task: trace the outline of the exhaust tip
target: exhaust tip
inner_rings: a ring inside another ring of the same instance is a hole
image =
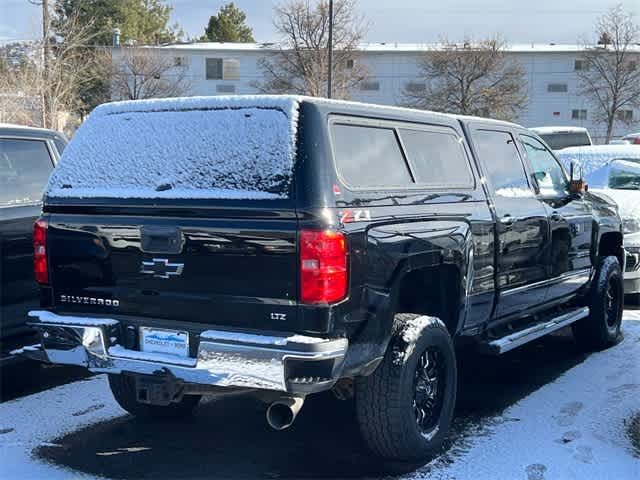
[[[291,426],[295,420],[304,402],[304,398],[285,398],[274,402],[268,407],[266,414],[266,418],[270,427],[276,430],[283,430]]]

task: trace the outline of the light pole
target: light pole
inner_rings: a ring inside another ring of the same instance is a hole
[[[328,45],[328,71],[327,94],[327,98],[332,98],[332,75],[333,53],[333,0],[329,0],[329,22]]]

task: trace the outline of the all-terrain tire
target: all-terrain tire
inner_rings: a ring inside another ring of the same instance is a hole
[[[201,398],[201,395],[184,395],[181,400],[165,406],[159,405],[152,405],[138,402],[136,398],[135,380],[133,377],[125,375],[114,375],[110,374],[108,377],[109,385],[115,399],[121,407],[132,415],[140,418],[149,419],[172,419],[186,417],[191,415],[197,406]]]
[[[448,433],[453,416],[456,399],[457,379],[456,357],[452,340],[445,325],[438,318],[409,314],[398,314],[395,319],[394,332],[384,358],[372,375],[356,379],[355,391],[356,413],[361,434],[369,449],[375,454],[388,460],[401,461],[422,461],[437,453]],[[436,391],[435,409],[426,408],[432,415],[422,415],[417,400],[423,401],[426,390],[431,394]],[[438,371],[435,377],[427,373],[422,377],[424,361],[432,356],[436,361],[428,360],[426,362]],[[423,381],[425,377],[437,378],[436,389],[431,388]],[[419,418],[424,419],[423,424],[419,426]]]
[[[588,305],[590,309],[589,316],[573,324],[572,328],[575,340],[581,348],[591,351],[604,349],[617,343],[621,335],[621,324],[624,300],[624,291],[623,276],[618,259],[614,256],[608,256],[601,259],[589,294]]]

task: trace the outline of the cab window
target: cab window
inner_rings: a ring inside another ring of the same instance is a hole
[[[508,132],[487,130],[476,130],[473,134],[473,139],[480,158],[486,171],[488,179],[496,196],[512,198],[517,197],[533,197],[534,195],[527,180],[527,176],[512,135]]]
[[[520,137],[533,172],[532,175],[540,193],[545,196],[563,196],[568,194],[568,181],[562,168],[555,158],[544,145],[541,141],[526,135],[521,135]]]

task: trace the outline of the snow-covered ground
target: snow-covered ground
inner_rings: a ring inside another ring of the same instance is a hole
[[[634,412],[640,411],[640,311],[625,311],[623,327],[625,339],[619,346],[594,354],[553,382],[544,386],[508,409],[497,419],[489,434],[472,441],[472,447],[451,464],[436,460],[424,469],[424,474],[416,473],[408,478],[451,479],[521,479],[531,480],[554,479],[599,479],[624,480],[640,479],[640,456],[635,456],[627,430],[627,423]]]
[[[464,448],[453,447],[448,453],[403,478],[456,479],[519,479],[530,480],[553,479],[611,479],[620,480],[640,478],[640,459],[634,452],[628,436],[626,423],[634,411],[640,411],[640,311],[625,311],[623,328],[626,338],[621,344],[604,352],[596,353],[567,371],[554,381],[543,386],[505,410],[501,415],[484,422],[476,433],[472,424],[464,436]],[[96,436],[101,435],[106,421],[116,421],[125,414],[113,401],[104,377],[98,376],[0,404],[0,479],[42,479],[99,478],[45,462],[32,453],[37,447],[66,448],[53,442],[64,435],[96,424]],[[93,454],[101,461],[111,458],[104,452]],[[116,455],[128,448],[110,450],[108,455]],[[167,458],[165,462],[178,462],[178,459]],[[269,448],[278,449],[279,445],[272,443]],[[215,478],[215,473],[209,472],[208,478]]]

